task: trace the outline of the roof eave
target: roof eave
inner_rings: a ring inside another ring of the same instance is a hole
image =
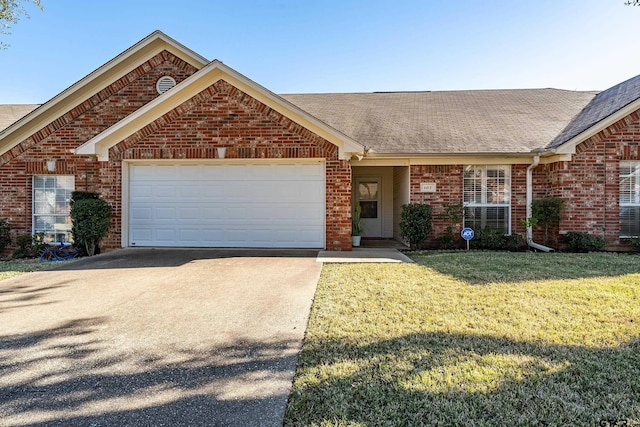
[[[436,153],[375,153],[369,152],[365,157],[352,160],[354,166],[399,166],[422,165],[448,165],[471,164],[530,164],[535,156],[541,155],[537,150],[525,152],[458,152]]]

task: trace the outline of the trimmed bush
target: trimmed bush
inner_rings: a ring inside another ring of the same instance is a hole
[[[16,237],[16,248],[13,254],[13,258],[27,258],[39,256],[41,252],[49,246],[48,244],[44,242],[44,233],[36,233],[35,235],[23,234]]]
[[[11,245],[11,227],[8,220],[4,218],[0,218],[0,253],[5,250],[7,246]]]
[[[72,195],[71,206],[72,232],[75,245],[83,250],[86,255],[90,256],[94,255],[99,248],[99,242],[106,235],[109,228],[112,210],[110,205],[104,200],[90,196],[85,198],[75,198],[77,191]]]
[[[428,204],[413,203],[402,205],[401,217],[399,225],[400,229],[400,234],[402,238],[409,242],[410,246],[413,250],[421,248],[424,240],[426,240],[432,229],[432,209]]]
[[[517,251],[524,249],[525,244],[523,237],[519,234],[505,235],[502,230],[491,228],[486,228],[475,233],[475,237],[471,240],[470,245],[473,249]]]
[[[604,238],[597,236],[593,236],[585,232],[581,232],[569,231],[562,238],[562,242],[566,244],[571,252],[583,252],[598,251],[604,249],[606,245]]]
[[[94,192],[78,191],[73,191],[71,195],[71,198],[72,202],[75,201],[87,199],[99,199],[99,194]]]
[[[632,238],[628,240],[629,245],[635,250],[638,251],[640,251],[640,238],[635,237],[637,238]]]
[[[444,235],[437,238],[438,247],[442,249],[452,249],[462,247],[464,243],[459,234],[454,235],[454,227],[461,223],[463,212],[463,203],[458,203],[456,204],[445,204],[443,212],[439,216],[439,218],[448,222],[450,224],[446,227]]]
[[[13,251],[13,258],[28,258],[33,256],[32,247],[32,236],[28,234],[21,234],[16,237],[16,244],[17,248]]]
[[[8,220],[0,217],[0,253],[2,253],[6,247],[10,245],[12,241],[10,233],[10,225]]]
[[[531,205],[532,211],[532,217],[536,225],[544,227],[544,244],[549,245],[549,230],[554,227],[557,227],[562,217],[562,213],[564,210],[564,200],[560,198],[555,198],[549,197],[547,198],[537,199],[532,201]]]

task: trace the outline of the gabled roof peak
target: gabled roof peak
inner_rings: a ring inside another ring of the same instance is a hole
[[[198,69],[202,68],[210,62],[205,58],[158,30],[156,30],[117,56],[101,66],[54,97],[21,119],[0,131],[0,155],[5,153],[35,132],[58,118],[61,114],[74,108],[88,98],[108,86],[140,65],[165,50]]]

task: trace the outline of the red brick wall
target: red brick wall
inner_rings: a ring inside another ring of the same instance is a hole
[[[9,219],[14,236],[20,234],[31,234],[31,210],[32,176],[38,174],[69,174],[75,176],[76,189],[100,192],[104,197],[110,191],[110,187],[101,185],[101,170],[104,166],[90,158],[75,156],[70,151],[159,95],[154,87],[157,79],[164,75],[170,75],[180,82],[195,72],[195,68],[165,51],[152,58],[121,78],[24,140],[11,150],[0,157],[0,167],[2,171],[0,186],[0,217]],[[48,172],[45,167],[45,160],[56,160],[56,172]]]
[[[428,203],[433,209],[433,229],[430,239],[436,239],[445,234],[446,227],[451,224],[443,217],[445,206],[463,202],[463,185],[464,165],[431,165],[417,166],[413,165],[410,169],[411,203]],[[518,221],[526,216],[526,173],[527,165],[512,165],[511,170],[511,225],[512,233],[520,233],[524,236],[525,230]],[[434,193],[420,193],[420,182],[435,182],[438,190]],[[462,223],[453,229],[456,235],[460,232]]]
[[[636,112],[617,122],[576,147],[576,152],[570,161],[561,162],[540,166],[535,170],[534,179],[536,192],[534,197],[561,197],[565,202],[565,213],[557,231],[561,234],[571,231],[587,232],[593,235],[604,237],[611,248],[619,244],[619,165],[621,160],[640,160],[640,112]]]
[[[410,203],[425,203],[430,205],[433,210],[433,230],[430,236],[429,241],[444,235],[446,227],[449,226],[449,222],[440,217],[444,212],[444,206],[463,202],[463,177],[464,167],[461,165],[415,165],[410,167]],[[437,191],[433,193],[420,193],[420,182],[425,182],[436,183],[436,187]],[[461,228],[460,226],[454,229],[454,233],[458,234]]]
[[[350,200],[351,196],[351,170],[349,161],[338,160],[338,148],[224,81],[218,81],[210,87],[113,147],[110,151],[110,161],[101,170],[101,180],[107,200],[117,208],[112,229],[105,243],[112,247],[119,246],[122,227],[120,213],[122,161],[130,159],[216,159],[216,147],[226,147],[226,158],[260,159],[303,158],[326,158],[326,248],[332,250],[351,250]]]

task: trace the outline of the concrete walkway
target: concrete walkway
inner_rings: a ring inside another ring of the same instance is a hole
[[[62,425],[67,426],[281,426],[311,306],[322,264],[316,261],[317,251],[257,251],[125,249],[83,260],[55,270],[33,273],[0,282],[0,426]]]
[[[414,262],[402,253],[395,249],[375,248],[353,248],[353,251],[321,251],[318,253],[317,262],[324,263],[385,263]]]

